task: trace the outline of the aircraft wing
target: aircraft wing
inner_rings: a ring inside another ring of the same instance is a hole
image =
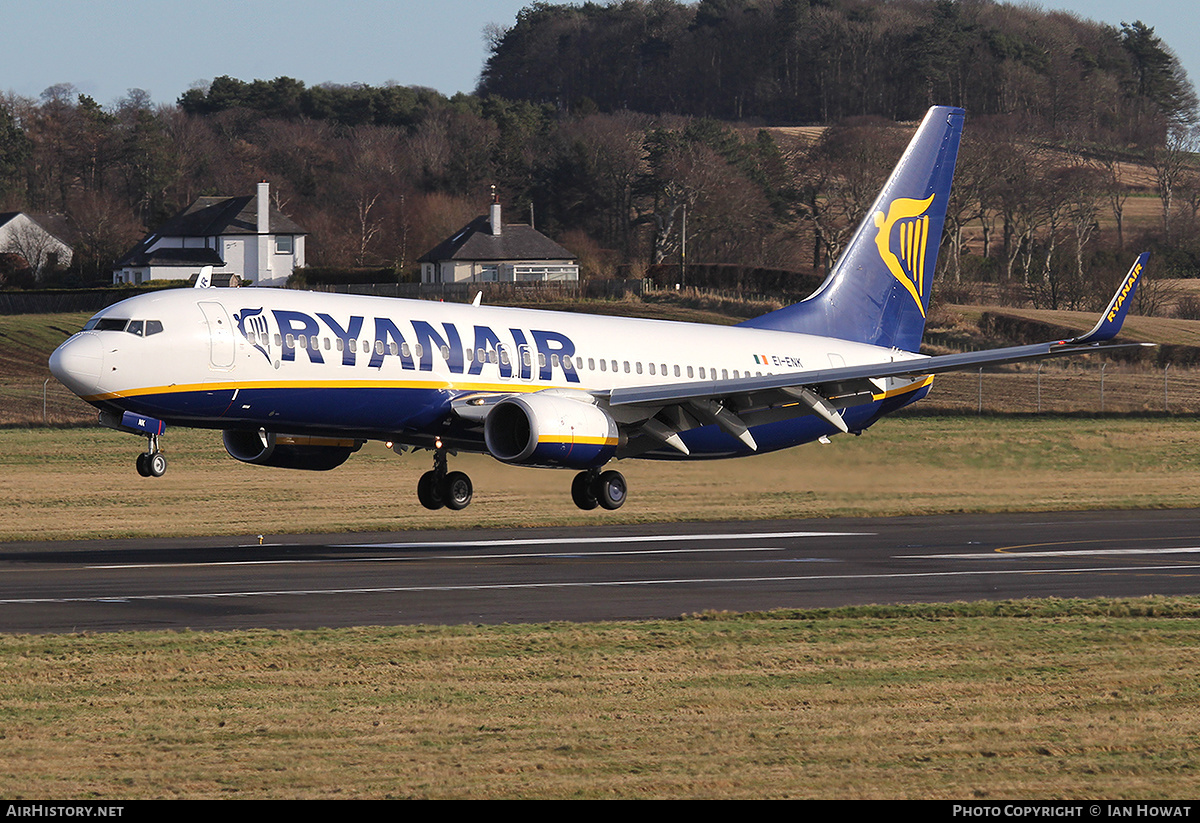
[[[849,431],[838,410],[870,401],[885,393],[885,378],[918,378],[939,373],[977,369],[982,367],[1151,345],[1146,343],[1106,344],[1119,332],[1148,256],[1144,252],[1129,271],[1097,325],[1085,335],[1073,339],[981,351],[928,357],[898,351],[891,361],[755,377],[619,388],[596,395],[629,436],[628,455],[652,449],[664,442],[685,454],[689,453],[677,433],[698,426],[715,424],[757,450],[749,427],[812,413],[844,432]]]

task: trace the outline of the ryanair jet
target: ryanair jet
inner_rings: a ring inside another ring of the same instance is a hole
[[[416,494],[424,507],[462,509],[472,501],[473,485],[465,473],[448,470],[448,456],[461,451],[486,453],[505,463],[576,470],[570,493],[580,509],[620,508],[628,493],[623,475],[605,466],[614,458],[711,459],[770,452],[844,433],[860,434],[885,415],[925,397],[935,373],[1103,350],[1120,328],[1147,258],[1140,256],[1094,330],[1079,338],[989,351],[928,357],[918,354],[964,116],[962,109],[935,106],[929,112],[828,279],[809,299],[731,327],[482,306],[253,288],[171,290],[135,296],[101,311],[51,355],[50,369],[63,384],[100,410],[100,423],[148,438],[136,467],[143,476],[162,476],[167,466],[159,444],[167,424],[223,430],[227,453],[248,464],[324,471],[339,466],[368,440],[433,451],[433,468],[420,478]]]

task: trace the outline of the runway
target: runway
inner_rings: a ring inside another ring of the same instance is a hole
[[[564,529],[301,536],[248,541],[224,538],[0,544],[0,632],[23,633],[173,629],[309,628],[360,625],[502,623],[670,618],[711,610],[741,611],[862,604],[994,600],[1030,598],[1200,594],[1200,510],[1086,512],[611,526]]]

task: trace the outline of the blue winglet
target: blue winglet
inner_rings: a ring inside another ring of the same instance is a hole
[[[1120,331],[1149,257],[1149,252],[1143,252],[1137,259],[1117,290],[1107,308],[1094,328],[1084,336],[1065,341],[1072,344],[1079,344],[1101,342],[1113,339]]]

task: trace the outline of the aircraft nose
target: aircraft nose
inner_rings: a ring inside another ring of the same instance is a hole
[[[75,335],[67,340],[54,351],[49,360],[49,368],[55,377],[77,395],[83,396],[95,394],[103,366],[103,346],[97,336],[87,331]]]

